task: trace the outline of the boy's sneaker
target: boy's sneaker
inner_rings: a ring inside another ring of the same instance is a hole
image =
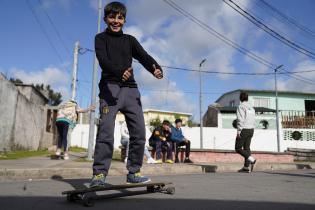
[[[142,176],[140,172],[139,173],[131,174],[133,173],[128,173],[127,178],[127,184],[132,184],[143,183],[147,183],[151,181],[152,180],[145,176]]]
[[[250,173],[250,171],[248,167],[243,167],[242,169],[238,170],[238,172],[243,173]]]
[[[157,164],[162,164],[163,163],[161,159],[159,159],[154,162]]]
[[[147,161],[148,164],[155,164],[156,162],[153,158],[149,158]]]
[[[68,153],[64,153],[63,159],[65,160],[69,160],[69,154]]]
[[[192,163],[194,162],[189,159],[190,158],[185,158],[184,163]]]
[[[253,172],[254,168],[255,165],[257,160],[255,159],[251,164],[251,166],[250,164],[251,170],[249,171]]]
[[[90,188],[99,187],[105,186],[105,178],[106,178],[104,174],[97,174],[99,175],[94,175],[90,184]]]
[[[175,161],[175,163],[180,163],[180,162],[178,158],[176,158]]]
[[[174,163],[173,160],[169,159],[168,158],[165,162],[169,164],[173,164]]]
[[[55,153],[56,156],[60,156],[61,154],[61,149],[57,149]]]

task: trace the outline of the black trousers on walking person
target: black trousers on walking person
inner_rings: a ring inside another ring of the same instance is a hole
[[[187,141],[175,142],[175,158],[178,159],[179,151],[179,147],[184,146],[185,146],[185,157],[188,158],[189,158],[190,154],[190,146],[191,144],[189,140],[186,142]]]
[[[137,88],[125,87],[119,86],[121,85],[108,83],[101,87],[100,88],[100,121],[97,134],[94,157],[93,170],[93,174],[96,175],[101,173],[107,175],[109,170],[113,154],[114,134],[115,121],[116,115],[119,111],[124,114],[129,132],[130,137],[129,142],[129,152],[127,162],[127,168],[129,172],[134,173],[139,172],[142,166],[144,151],[145,139],[145,126],[144,119],[140,97],[140,93]]]
[[[65,152],[66,150],[67,152],[67,134],[68,136],[69,123],[64,121],[58,121],[57,120],[56,125],[58,131],[59,137],[57,146],[59,147],[57,148],[61,148],[63,147]]]
[[[240,138],[237,138],[236,140],[235,147],[235,151],[239,154],[244,157],[244,167],[249,167],[250,163],[247,159],[248,159],[249,156],[251,156],[251,152],[250,148],[251,140],[253,136],[254,132],[254,129],[242,129],[242,130],[240,134]]]

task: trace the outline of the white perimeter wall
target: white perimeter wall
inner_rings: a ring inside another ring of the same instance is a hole
[[[205,149],[215,149],[230,150],[234,150],[236,131],[235,129],[225,129],[204,127],[203,130],[204,140],[203,144]],[[271,151],[276,152],[277,150],[276,130],[264,130],[256,129],[254,136],[252,140],[251,149],[254,151]],[[89,147],[88,146],[88,137],[89,125],[83,124],[78,124],[74,129],[71,134],[70,146],[77,146],[85,148]],[[288,147],[299,148],[311,149],[315,149],[315,141],[310,141],[280,140],[281,151],[285,151]],[[199,136],[200,128],[198,127],[191,128],[185,127],[182,129],[186,138],[190,139],[192,144],[192,148],[200,148],[200,138]],[[119,123],[116,123],[114,137],[115,139],[114,144],[114,148],[118,148],[120,145],[120,127]],[[151,134],[149,127],[146,127],[146,135],[148,140]],[[315,132],[314,129],[309,131]],[[95,134],[96,136],[96,129]]]

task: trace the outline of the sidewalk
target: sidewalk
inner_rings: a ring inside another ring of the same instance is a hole
[[[56,178],[91,178],[92,174],[92,162],[85,161],[83,162],[78,161],[78,159],[86,155],[83,153],[71,153],[70,154],[70,160],[52,160],[46,156],[36,157],[14,160],[0,160],[0,181],[11,180],[45,179]],[[213,164],[209,163],[196,163],[194,164],[143,164],[142,173],[146,175],[165,175],[188,174],[220,172],[235,172],[243,165],[240,163],[217,163]],[[259,161],[254,170],[258,171],[287,170],[308,169],[315,168],[315,163],[291,163],[285,164],[269,163],[259,164]],[[127,171],[124,163],[113,160],[109,173],[110,176],[119,176],[126,175]]]

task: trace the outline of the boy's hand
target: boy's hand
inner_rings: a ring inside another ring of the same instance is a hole
[[[127,81],[132,75],[133,74],[133,70],[132,67],[129,67],[124,73],[122,78],[123,82]]]
[[[162,79],[163,78],[163,74],[161,70],[156,68],[156,65],[154,64],[153,63],[154,75],[157,79]]]
[[[96,106],[95,105],[91,105],[88,109],[90,110],[88,111],[91,111],[96,109]]]

